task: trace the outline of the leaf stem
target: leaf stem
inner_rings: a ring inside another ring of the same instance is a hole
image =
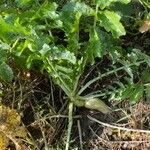
[[[114,70],[109,71],[103,74],[102,74],[95,78],[86,83],[78,92],[78,95],[81,95],[83,92],[84,91],[88,88],[86,87],[88,87],[92,84],[98,80],[102,79],[102,78],[114,73],[118,71],[122,70],[127,66],[123,66]],[[140,64],[145,62],[145,60],[140,61],[135,63],[130,63],[132,64],[128,65],[129,67],[135,65]]]
[[[59,85],[65,93],[69,98],[72,102],[74,100],[73,96],[74,96],[73,92],[68,86],[65,82],[60,76],[53,65],[48,59],[47,57],[46,60],[45,64],[48,64],[50,66],[45,68],[47,69],[49,73],[51,72],[50,67],[52,69],[55,75],[52,75],[53,78],[57,78],[59,79],[60,83]],[[56,74],[56,77],[55,76]]]
[[[10,47],[10,52],[11,54],[14,47],[15,49],[15,47],[19,41],[19,37],[13,44],[11,48]]]
[[[69,105],[69,116],[68,129],[67,137],[66,146],[65,150],[69,150],[69,146],[71,134],[71,131],[73,123],[73,116],[72,118],[73,112],[73,105],[72,101]]]
[[[94,23],[93,27],[94,25],[94,29],[96,27],[97,19],[98,7],[99,7],[97,3],[95,10],[95,12]]]

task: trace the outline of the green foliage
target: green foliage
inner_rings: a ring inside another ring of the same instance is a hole
[[[12,69],[9,67],[10,66],[5,63],[1,63],[3,64],[0,64],[0,77],[4,80],[8,82],[10,82],[13,78],[14,77],[13,74]]]
[[[130,84],[132,85],[128,85],[126,88],[122,93],[122,99],[131,99],[131,101],[135,103],[136,102],[143,96],[144,88],[142,84]]]
[[[111,3],[118,2],[125,3],[126,4],[130,2],[132,0],[96,0],[96,4],[98,4],[102,10],[103,9],[106,7],[110,6]]]
[[[121,21],[121,15],[111,7],[119,3],[127,4],[131,0],[97,0],[92,2],[92,5],[74,0],[68,1],[60,7],[60,3],[52,1],[45,1],[21,0],[15,0],[15,2],[10,1],[7,3],[2,3],[5,9],[1,9],[0,22],[0,37],[1,41],[0,46],[0,75],[2,80],[11,81],[13,78],[13,74],[12,70],[9,66],[9,58],[11,58],[23,68],[25,67],[31,70],[36,64],[41,71],[46,70],[52,78],[54,82],[62,88],[71,101],[78,105],[76,101],[77,99],[85,89],[93,83],[101,78],[99,77],[91,81],[93,82],[88,83],[82,88],[78,90],[78,82],[84,71],[86,65],[94,65],[96,57],[103,61],[103,57],[107,55],[113,64],[113,69],[106,72],[106,76],[110,74],[117,73],[118,70],[125,70],[129,76],[128,77],[133,83],[133,78],[135,71],[135,69],[139,64],[145,62],[150,66],[150,58],[139,50],[133,49],[131,54],[126,55],[118,44],[119,37],[127,34]],[[88,40],[81,40],[81,31],[88,34]],[[114,64],[118,63],[122,65],[119,69]],[[140,96],[137,96],[133,98],[135,102]],[[140,89],[138,85],[132,89]],[[83,106],[84,103],[80,102]],[[136,66],[134,69],[133,66]]]
[[[149,0],[139,0],[140,3],[145,7],[149,9],[150,9],[150,4]]]
[[[26,7],[31,5],[33,1],[34,0],[15,0],[15,3],[20,7]]]
[[[98,18],[100,21],[100,26],[104,27],[108,32],[111,31],[112,35],[115,37],[120,37],[121,35],[125,35],[125,30],[121,23],[120,22],[121,17],[116,13],[111,11],[106,10],[104,11],[103,11],[98,14]]]
[[[0,41],[0,78],[6,81],[7,82],[9,82],[13,79],[14,75],[13,77],[13,72],[9,65],[5,62],[7,62],[7,50],[11,49],[10,48],[10,46],[6,43],[2,43],[4,42]]]
[[[148,69],[149,70],[144,70],[142,73],[142,74],[141,78],[144,83],[150,83],[150,70]]]
[[[96,97],[105,98],[112,98],[113,100],[120,99],[118,100],[130,99],[134,104],[141,98],[145,92],[148,100],[150,98],[149,73],[145,71],[141,74],[138,70],[141,64],[144,64],[147,68],[150,67],[150,57],[142,52],[138,49],[134,49],[126,50],[122,48],[119,38],[127,33],[126,32],[122,20],[123,16],[124,22],[127,14],[132,14],[131,6],[130,0],[106,0],[84,1],[72,0],[64,1],[63,5],[59,0],[52,1],[44,0],[35,1],[37,0],[9,0],[0,2],[0,79],[9,82],[11,82],[14,77],[10,62],[14,61],[17,66],[21,68],[34,69],[38,69],[42,72],[46,71],[53,80],[65,93],[70,103],[69,108],[69,123],[66,150],[68,150],[72,124],[73,104],[78,107],[82,106],[91,109],[95,109],[104,113],[109,113],[110,109],[104,102]],[[80,87],[80,79],[85,71],[86,66],[91,67],[97,59],[102,62],[106,57],[110,64],[108,68],[103,67],[99,70],[98,75]],[[113,74],[115,77],[115,81],[111,81],[112,85],[108,85],[103,89],[89,93],[84,92],[92,84],[104,78],[102,77],[108,77]],[[140,0],[146,11],[149,6],[149,2],[145,0]],[[117,7],[128,5],[129,13],[124,11],[125,9]],[[142,77],[137,81],[135,83],[135,76]],[[2,135],[3,139],[6,135]],[[7,144],[2,147],[6,147]]]

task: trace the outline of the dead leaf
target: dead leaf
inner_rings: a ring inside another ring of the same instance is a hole
[[[5,150],[9,143],[9,139],[10,140],[15,144],[16,150],[22,150],[24,149],[23,146],[22,142],[20,138],[20,137],[26,139],[27,135],[27,133],[26,129],[22,126],[20,126],[21,122],[21,118],[20,116],[15,109],[10,109],[9,107],[1,106],[0,107],[0,150]]]
[[[150,30],[150,19],[146,20],[145,20],[142,25],[139,29],[139,32],[143,33],[149,30]]]

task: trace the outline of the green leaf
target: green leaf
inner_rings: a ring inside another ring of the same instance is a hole
[[[68,85],[72,85],[71,82],[72,84],[72,80],[70,75],[66,73],[62,72],[58,70],[58,73],[61,78],[62,78],[65,82],[66,80]]]
[[[59,16],[57,13],[56,8],[57,10],[58,5],[54,2],[50,3],[52,2],[46,2],[42,5],[41,6],[38,11],[36,15],[39,17],[39,15],[42,19],[42,17],[45,18],[57,19]]]
[[[133,79],[133,71],[131,67],[130,66],[130,62],[128,61],[120,60],[119,62],[123,65],[126,72],[130,75],[131,79]]]
[[[126,4],[130,2],[132,0],[96,0],[96,4],[98,4],[101,9],[105,9],[103,8],[110,6],[110,4],[114,3],[115,2],[120,2]]]
[[[142,96],[143,96],[144,88],[143,84],[137,83],[138,84],[134,84],[128,85],[122,93],[122,97],[121,95],[122,99],[129,99],[134,103],[138,101],[138,99],[139,101]]]
[[[9,42],[14,41],[19,38],[23,38],[27,35],[31,35],[30,34],[26,29],[26,28],[22,26],[19,22],[19,18],[17,18],[14,22],[8,23],[1,17],[0,18],[0,30],[1,28],[0,33],[0,38],[4,40],[5,41],[11,43]]]
[[[140,59],[144,59],[145,61],[148,65],[150,68],[150,56],[148,56],[148,55],[141,52],[142,51],[138,49],[134,49],[132,50],[136,55],[137,53],[138,58]]]
[[[133,73],[131,67],[127,66],[124,67],[126,68],[124,68],[127,73],[129,74],[132,79],[133,79]]]
[[[39,51],[42,56],[45,56],[51,49],[49,45],[45,43],[42,47],[43,48]]]
[[[150,83],[150,69],[146,69],[148,70],[144,70],[142,73],[141,79],[143,83]]]
[[[71,52],[66,50],[65,48],[63,49],[64,48],[59,48],[55,46],[53,47],[51,47],[50,50],[49,54],[49,58],[51,61],[58,60],[58,61],[65,60],[69,63],[75,64],[76,62],[76,58],[73,52],[72,54]]]
[[[65,66],[55,65],[55,68],[58,70],[67,74],[73,73],[73,70],[71,68],[63,67]]]
[[[15,1],[18,5],[18,6],[22,7],[26,7],[31,5],[34,0],[15,0]]]
[[[79,34],[80,26],[79,28],[80,20],[81,16],[94,16],[95,13],[94,10],[83,2],[82,3],[78,2],[67,2],[62,9],[61,13],[60,14],[60,20],[62,21],[63,25],[63,31],[65,31],[65,35],[67,38],[67,40],[66,40],[68,44],[67,45],[67,49],[69,49],[69,51],[74,52],[76,54],[78,49],[80,49],[79,38]]]
[[[7,50],[11,49],[10,48],[10,47],[7,43],[3,43],[0,39],[0,62],[2,62],[6,60],[7,56]]]
[[[132,85],[127,85],[126,89],[125,87],[121,94],[121,97],[124,101],[124,99],[128,99],[131,95],[133,91],[133,85],[131,84]]]
[[[0,49],[6,50],[10,49],[10,46],[6,43],[2,43],[4,42],[0,41]]]
[[[94,10],[83,2],[69,2],[63,7],[62,12],[65,13],[70,13],[68,14],[75,13],[80,13],[82,15],[88,15],[86,16],[94,15]]]
[[[102,11],[98,13],[98,19],[100,23],[100,26],[104,27],[106,30],[107,31],[112,33],[113,37],[117,38],[121,36],[126,34],[125,30],[121,22],[120,21],[121,17],[116,13],[111,11],[105,10],[106,11]]]
[[[135,103],[140,100],[141,97],[143,96],[144,88],[142,84],[135,84],[134,89],[130,98],[133,103]]]
[[[118,3],[116,3],[110,7],[110,9],[116,12],[121,16],[123,21],[127,24],[130,23],[130,17],[129,16],[133,15],[134,11],[134,7],[132,6],[135,4],[131,3],[125,4],[117,2]]]
[[[91,63],[92,64],[94,64],[94,60],[96,57],[100,57],[98,58],[102,57],[102,52],[103,54],[102,50],[103,52],[102,48],[102,44],[99,36],[96,30],[97,29],[91,29],[90,32],[89,36],[90,36],[88,48],[87,49],[89,60]]]
[[[33,61],[37,60],[41,61],[40,60],[42,61],[42,57],[37,54],[33,53],[34,54],[30,54],[26,61],[26,67],[29,69],[31,69],[33,64]]]
[[[150,1],[148,0],[140,0],[139,2],[144,6],[150,9]]]
[[[67,34],[69,33],[78,32],[79,25],[80,19],[80,18],[82,15],[87,16],[94,16],[95,14],[94,10],[90,7],[84,3],[82,2],[83,3],[75,2],[68,2],[63,8],[61,12],[60,19],[62,20],[63,24],[63,26],[67,32]]]
[[[12,69],[9,67],[10,66],[5,63],[1,63],[3,64],[0,64],[0,78],[5,81],[7,82],[11,82],[14,76],[13,73]]]

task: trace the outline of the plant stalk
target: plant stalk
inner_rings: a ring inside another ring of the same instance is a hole
[[[65,150],[69,150],[70,140],[71,135],[71,131],[73,123],[73,116],[72,118],[73,112],[73,104],[74,103],[70,102],[69,107],[69,118],[68,122],[69,120],[68,125],[67,137],[66,146]]]

